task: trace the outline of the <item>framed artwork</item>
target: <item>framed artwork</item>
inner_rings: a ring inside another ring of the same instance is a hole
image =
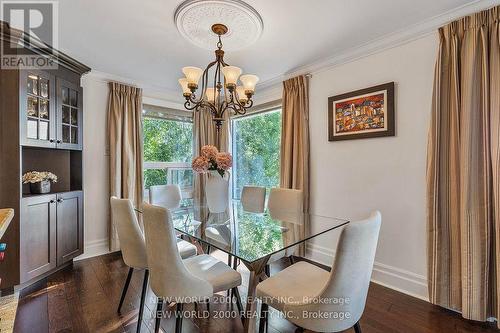
[[[329,136],[329,141],[334,141],[391,136],[395,135],[394,85],[394,82],[383,84],[331,97],[328,98],[329,112],[328,130]]]

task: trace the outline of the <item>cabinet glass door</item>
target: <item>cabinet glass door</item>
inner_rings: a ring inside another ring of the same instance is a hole
[[[59,148],[74,149],[81,149],[82,145],[81,138],[82,140],[82,123],[82,97],[81,88],[75,84],[58,78],[58,82],[57,86],[58,92],[58,138],[57,143]]]
[[[40,71],[24,71],[21,76],[21,89],[22,103],[26,109],[23,115],[24,122],[22,130],[22,144],[34,146],[55,146],[55,139],[56,135],[55,131],[54,106],[55,95],[53,91],[53,76],[47,73]]]

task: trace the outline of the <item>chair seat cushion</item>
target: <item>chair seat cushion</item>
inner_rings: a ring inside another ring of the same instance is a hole
[[[197,277],[205,280],[212,284],[214,293],[221,291],[230,289],[241,285],[241,275],[236,271],[224,263],[209,255],[203,254],[189,258],[184,261],[185,266],[191,273]]]
[[[267,279],[257,285],[256,295],[266,303],[279,310],[283,310],[285,305],[296,304],[303,303],[305,299],[318,296],[328,281],[330,273],[325,270],[304,261],[300,261],[290,266]]]
[[[180,239],[177,240],[177,245],[181,258],[184,259],[195,256],[197,254],[197,250],[196,246],[184,240]]]

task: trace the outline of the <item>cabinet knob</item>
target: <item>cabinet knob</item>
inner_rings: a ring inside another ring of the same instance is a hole
[[[63,202],[63,199],[60,198],[58,199],[57,200],[58,203]]]
[[[60,143],[61,143],[61,140],[58,140],[55,142]]]
[[[49,142],[52,143],[54,142],[54,139],[49,139]]]
[[[51,204],[55,203],[55,200],[51,200],[49,201]]]

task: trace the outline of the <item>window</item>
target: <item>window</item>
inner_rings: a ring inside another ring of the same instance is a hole
[[[193,137],[191,118],[187,117],[172,116],[167,113],[147,110],[143,111],[144,162],[144,186],[146,190],[145,196],[147,199],[149,187],[153,185],[174,184],[179,184],[183,193],[184,198],[188,197],[192,190],[192,172],[191,168]]]
[[[239,199],[244,185],[255,185],[267,187],[267,188],[279,186],[280,153],[281,133],[281,109],[276,109],[271,111],[259,113],[233,119],[232,124],[233,168],[233,199]]]

